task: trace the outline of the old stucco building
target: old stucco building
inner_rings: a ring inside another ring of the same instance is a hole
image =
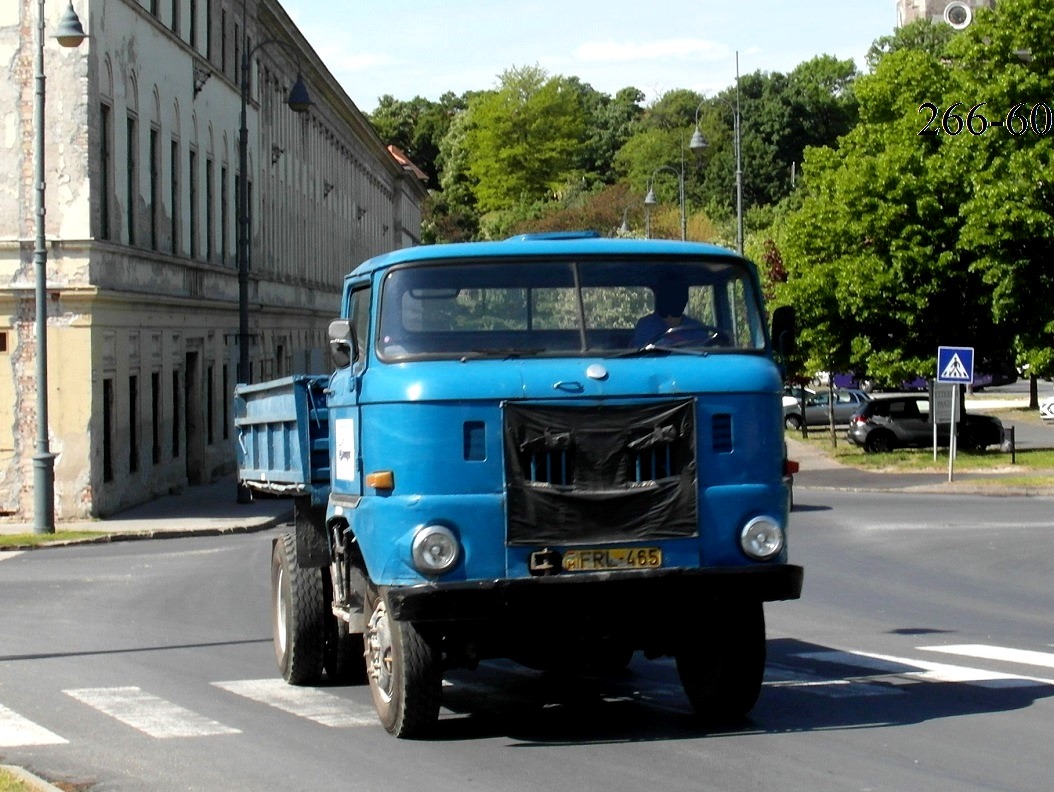
[[[248,109],[248,196],[251,233],[249,304],[252,380],[281,375],[319,363],[328,321],[338,314],[340,280],[352,266],[371,255],[416,243],[425,188],[414,169],[390,153],[275,0],[75,0],[73,5],[89,37],[78,49],[61,49],[51,37],[68,0],[46,2],[46,203],[49,405],[49,438],[55,458],[55,508],[57,520],[109,514],[172,490],[211,480],[234,468],[231,392],[237,377],[239,310],[236,246],[241,64],[245,52],[252,52]],[[29,520],[33,507],[33,458],[36,434],[35,377],[33,114],[38,0],[4,0],[0,5],[0,63],[7,73],[0,82],[0,152],[5,178],[0,184],[0,512]],[[300,69],[314,105],[304,114],[294,113],[284,102]]]
[[[994,0],[896,0],[898,25],[902,26],[921,18],[936,22],[947,22],[958,28],[964,27],[969,25],[975,10],[981,8],[992,8],[995,4]]]

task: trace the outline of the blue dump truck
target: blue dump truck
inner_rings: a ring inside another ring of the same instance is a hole
[[[762,683],[766,652],[763,602],[799,598],[804,572],[788,562],[789,469],[783,437],[781,358],[794,344],[793,313],[777,308],[767,328],[757,272],[749,260],[707,244],[603,238],[583,233],[531,235],[495,242],[415,247],[372,258],[345,277],[340,316],[328,328],[335,371],[236,387],[235,406],[240,482],[253,490],[294,497],[295,525],[274,543],[271,566],[273,638],[279,670],[291,685],[368,683],[381,723],[394,736],[416,737],[437,728],[444,670],[504,657],[533,668],[596,673],[625,667],[637,651],[647,658],[673,657],[688,700],[707,723],[741,717],[755,705]]]

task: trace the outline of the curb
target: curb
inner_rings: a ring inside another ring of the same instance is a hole
[[[100,532],[98,536],[22,545],[11,544],[0,547],[4,551],[24,551],[80,545],[105,544],[130,541],[137,541],[161,539],[175,539],[204,536],[215,536],[249,534],[269,530],[292,521],[294,512],[290,511],[260,523],[249,525],[197,529],[193,528],[162,530]]]
[[[0,765],[0,769],[4,770],[28,787],[34,792],[63,792],[60,788],[41,778],[21,767],[10,765]]]

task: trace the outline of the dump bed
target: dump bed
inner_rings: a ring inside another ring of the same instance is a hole
[[[253,385],[239,384],[235,390],[235,426],[237,434],[238,476],[241,483],[253,489],[284,495],[310,495],[314,504],[324,503],[329,494],[330,480],[329,431],[326,392],[329,375],[296,375]]]

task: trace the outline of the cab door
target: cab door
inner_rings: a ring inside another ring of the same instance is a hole
[[[351,282],[345,301],[345,312],[350,324],[350,364],[338,368],[331,377],[328,397],[331,458],[331,492],[335,495],[360,496],[363,490],[361,470],[361,410],[358,397],[361,377],[365,375],[368,366],[370,341],[370,317],[371,291],[369,279]]]

